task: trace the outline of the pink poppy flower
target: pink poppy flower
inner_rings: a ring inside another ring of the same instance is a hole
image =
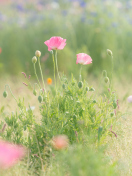
[[[25,153],[25,149],[22,147],[17,145],[11,144],[9,143],[4,141],[0,141],[0,169],[3,168],[1,169],[6,169],[10,167],[16,163],[17,161],[23,157]]]
[[[48,47],[48,51],[55,50],[62,50],[66,44],[65,41],[66,43],[66,39],[62,39],[64,38],[53,36],[55,37],[52,37],[48,40],[43,43],[46,44]]]
[[[92,60],[90,56],[84,53],[80,53],[78,54],[77,55],[76,65],[77,64],[80,63],[78,64],[86,65],[92,63]]]
[[[57,135],[59,136],[55,136],[52,140],[53,147],[58,150],[64,149],[68,147],[68,145],[69,141],[67,136],[65,135]]]

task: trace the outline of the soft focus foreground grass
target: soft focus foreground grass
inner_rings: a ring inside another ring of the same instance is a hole
[[[114,82],[115,82],[114,86],[117,92],[119,99],[120,111],[124,113],[122,117],[118,120],[117,125],[112,129],[117,135],[117,139],[113,134],[112,137],[108,137],[108,147],[106,151],[106,156],[109,156],[112,163],[115,161],[118,161],[118,165],[117,170],[119,170],[121,176],[130,176],[132,171],[132,156],[131,152],[132,140],[131,136],[132,128],[131,130],[132,122],[131,118],[132,114],[132,105],[127,103],[127,98],[131,93],[131,87],[132,85],[127,82],[126,80],[122,80],[120,83],[118,79],[115,79]],[[39,109],[38,104],[36,101],[37,98],[33,95],[31,90],[29,90],[26,86],[22,84],[25,78],[24,79],[23,75],[19,77],[21,78],[14,77],[10,78],[9,77],[5,77],[5,79],[1,79],[0,90],[0,108],[5,107],[4,112],[9,113],[16,110],[16,103],[14,99],[13,99],[8,90],[8,96],[5,100],[2,95],[4,89],[4,85],[8,83],[16,97],[23,97],[25,98],[25,102],[28,108],[29,103],[30,105],[31,106],[35,106],[34,114],[35,114],[38,119],[39,119],[40,114],[39,113]],[[31,168],[30,173],[27,169],[26,171],[26,163],[24,164],[22,163],[21,165],[17,165],[8,172],[8,170],[7,170],[5,175],[23,175],[24,172],[25,174],[26,175],[33,175],[32,170]],[[96,89],[98,84],[98,80],[89,77],[89,81],[95,88]],[[53,173],[53,168],[51,170]],[[49,176],[50,174],[50,169],[49,171]],[[52,167],[56,167],[55,165]],[[24,170],[22,169],[24,166]]]

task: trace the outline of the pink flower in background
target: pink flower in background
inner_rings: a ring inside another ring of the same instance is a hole
[[[92,63],[92,60],[90,56],[84,53],[80,53],[78,54],[77,55],[76,65],[77,64],[80,63],[78,64],[86,65]]]
[[[2,52],[2,48],[0,46],[0,55]]]
[[[59,136],[55,136],[52,140],[53,147],[58,150],[64,149],[68,147],[68,145],[69,141],[67,136],[65,135],[57,135]]]
[[[132,103],[132,95],[127,98],[127,99],[129,103]]]
[[[22,147],[17,145],[11,144],[7,142],[3,141],[0,141],[0,169],[3,168],[1,169],[6,169],[12,166],[20,159],[25,155],[25,149]]]
[[[62,50],[66,44],[65,41],[66,43],[66,39],[64,39],[60,37],[55,36],[53,37],[52,37],[48,40],[43,43],[46,44],[48,47],[48,51],[55,50]]]

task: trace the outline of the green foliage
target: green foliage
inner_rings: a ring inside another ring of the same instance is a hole
[[[48,169],[48,172],[45,174],[48,176],[54,176],[56,175],[61,176],[65,175],[74,176],[93,176],[91,175],[98,176],[117,176],[117,172],[115,171],[115,167],[116,163],[110,164],[109,163],[109,159],[104,157],[102,153],[104,151],[102,150],[95,151],[94,146],[92,149],[86,145],[72,145],[68,150],[59,152],[60,153],[54,153],[54,155],[52,158],[52,167],[51,165]]]

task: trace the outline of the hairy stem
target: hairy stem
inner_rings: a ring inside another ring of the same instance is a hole
[[[38,82],[39,87],[41,90],[41,86],[36,72],[35,62],[34,64],[34,70],[36,78]]]

